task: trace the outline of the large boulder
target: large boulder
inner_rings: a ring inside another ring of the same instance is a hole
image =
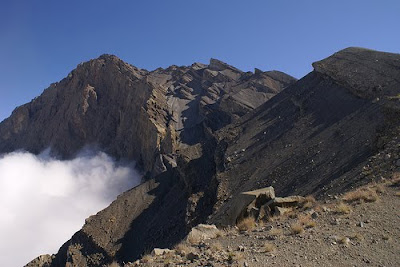
[[[240,218],[245,217],[250,213],[254,215],[255,208],[258,209],[269,201],[275,198],[275,192],[273,186],[264,188],[252,191],[243,192],[238,195],[232,200],[232,204],[226,209],[224,213],[219,219],[216,223],[223,225],[235,225]]]
[[[203,241],[208,239],[212,239],[217,237],[220,235],[220,231],[215,225],[199,224],[190,231],[186,238],[186,240],[192,243]]]

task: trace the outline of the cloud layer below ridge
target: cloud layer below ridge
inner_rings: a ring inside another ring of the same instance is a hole
[[[122,192],[140,183],[140,175],[130,166],[122,166],[115,163],[113,159],[101,152],[81,155],[72,160],[62,161],[43,155],[37,156],[24,152],[15,152],[0,157],[0,266],[22,266],[39,255],[56,253],[59,247],[81,228],[86,218],[106,207]]]

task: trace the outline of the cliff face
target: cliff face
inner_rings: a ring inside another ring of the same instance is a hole
[[[54,154],[67,158],[72,156],[85,146],[93,145],[118,158],[134,159],[140,162],[145,171],[152,171],[159,154],[173,154],[180,146],[191,145],[200,141],[204,136],[204,129],[210,127],[215,130],[229,123],[235,118],[258,106],[295,81],[291,76],[277,72],[269,72],[245,73],[213,58],[208,65],[196,63],[189,67],[179,67],[175,66],[150,72],[136,68],[111,55],[103,55],[97,59],[81,64],[63,80],[50,86],[43,94],[29,103],[17,108],[10,117],[0,124],[0,153],[23,149],[36,153],[50,147]]]
[[[101,103],[106,112],[99,108],[92,115],[110,114],[115,129],[110,131],[102,118],[97,125],[109,134],[96,135],[88,129],[85,135],[77,135],[76,131],[89,126],[79,124],[77,129],[68,131],[60,126],[63,134],[67,133],[71,141],[78,142],[65,156],[71,155],[90,140],[113,155],[141,160],[143,168],[150,173],[141,185],[122,194],[107,208],[86,220],[84,227],[62,246],[52,261],[52,266],[62,266],[68,263],[80,266],[100,266],[115,260],[129,262],[155,247],[171,247],[182,239],[192,226],[205,221],[222,225],[226,224],[225,215],[230,212],[231,202],[238,193],[273,185],[278,195],[299,194],[314,194],[322,198],[327,194],[343,192],[356,185],[380,178],[365,170],[369,168],[369,159],[383,149],[392,139],[400,134],[400,55],[355,48],[348,48],[314,64],[314,71],[295,83],[291,77],[279,72],[266,72],[244,73],[218,60],[211,60],[209,65],[196,63],[189,67],[174,66],[149,72],[125,64],[135,84],[121,97],[114,97],[127,105],[121,105],[119,101]],[[13,116],[0,125],[1,151],[7,151],[22,147],[37,151],[49,145],[42,141],[43,146],[33,149],[35,142],[26,138],[35,118],[31,103],[15,111]],[[100,95],[96,88],[104,88],[93,82],[89,87],[83,83],[87,97],[86,114],[96,107],[94,93]],[[388,172],[399,171],[399,154],[392,154],[393,160],[385,168]],[[64,155],[63,150],[51,143],[53,149]],[[115,88],[110,85],[104,93]],[[109,77],[115,82],[115,74]],[[69,82],[68,78],[59,83]],[[35,139],[42,135],[37,133]]]

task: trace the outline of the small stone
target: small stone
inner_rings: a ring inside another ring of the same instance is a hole
[[[363,260],[364,262],[369,264],[370,263],[372,262],[368,259],[364,258]]]
[[[199,255],[198,254],[194,252],[189,252],[191,253],[188,253],[186,257],[187,257],[188,260],[193,261],[199,259]]]
[[[341,241],[344,245],[348,245],[350,242],[350,240],[347,236],[345,239],[344,237]]]
[[[362,228],[364,227],[364,223],[362,221],[358,223],[358,226]]]
[[[325,212],[329,212],[330,210],[330,209],[324,206],[323,205],[322,210]]]
[[[273,229],[273,226],[271,225],[267,225],[269,226],[263,227],[264,229],[264,231],[269,231]]]

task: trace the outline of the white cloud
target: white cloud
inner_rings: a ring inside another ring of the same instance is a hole
[[[39,255],[56,253],[59,247],[81,228],[86,218],[106,207],[122,192],[139,184],[141,176],[130,166],[121,166],[117,164],[108,156],[102,152],[80,155],[72,160],[62,161],[43,155],[37,156],[24,152],[14,152],[0,158],[0,266],[22,266]]]

